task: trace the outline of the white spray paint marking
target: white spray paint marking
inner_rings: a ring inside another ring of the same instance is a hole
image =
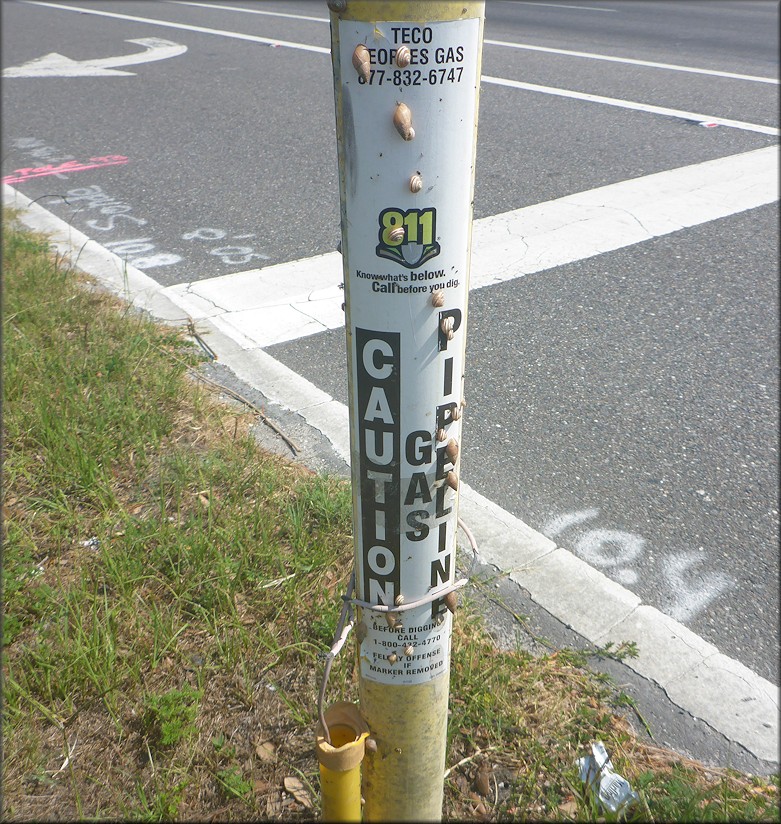
[[[542,528],[542,533],[549,538],[553,539],[561,533],[571,527],[579,524],[587,520],[593,519],[599,515],[599,510],[591,508],[572,512],[562,515],[558,515],[550,519]]]
[[[672,602],[667,612],[675,619],[684,624],[702,611],[708,604],[733,587],[735,581],[724,573],[713,570],[701,553],[689,551],[665,558],[662,562],[663,575],[672,593]],[[706,564],[708,568],[702,569]]]
[[[255,251],[254,247],[245,245],[226,245],[215,247],[209,250],[209,254],[220,258],[223,264],[233,266],[246,265],[254,259],[268,260],[269,256],[260,252]],[[224,239],[229,236],[226,230],[209,227],[201,227],[185,233],[181,236],[183,240],[190,241],[198,240],[207,242]],[[255,237],[254,233],[235,235],[229,239],[249,239]]]
[[[148,225],[148,219],[133,215],[133,205],[116,199],[98,185],[69,189],[64,196],[66,204],[76,206],[77,211],[94,210],[103,217],[91,218],[84,222],[91,230],[109,235],[115,232]],[[230,236],[227,230],[209,227],[200,227],[180,235],[183,241],[198,242],[213,247],[205,249],[205,253],[218,258],[225,266],[244,266],[255,260],[267,260],[269,256],[246,244],[214,243],[223,240],[247,240],[254,237],[254,233]],[[183,259],[181,255],[159,251],[153,238],[137,236],[105,241],[102,245],[140,270],[180,263]]]
[[[22,154],[51,163],[61,163],[76,159],[74,155],[64,153],[56,147],[45,144],[42,140],[32,137],[21,137],[11,141],[13,146],[21,151]],[[64,175],[56,175],[60,178]]]
[[[637,570],[632,567],[644,559],[647,543],[643,537],[633,532],[598,527],[583,531],[579,528],[584,522],[599,517],[599,509],[590,508],[556,515],[548,519],[541,532],[549,538],[557,537],[567,530],[579,529],[573,537],[574,552],[591,566],[602,570],[624,585],[631,586],[640,580]],[[683,624],[695,617],[719,596],[734,587],[736,581],[724,573],[710,569],[693,572],[695,568],[707,564],[708,560],[706,554],[683,551],[666,555],[660,562],[661,579],[667,587],[666,613]]]
[[[106,242],[105,247],[137,268],[141,269],[174,264],[181,261],[181,257],[175,254],[161,253],[156,252],[155,245],[150,238],[134,238],[122,241]]]
[[[16,67],[9,67],[3,70],[3,77],[11,78],[52,77],[86,77],[135,76],[134,72],[120,71],[114,67],[132,65],[162,60],[181,55],[187,51],[188,47],[155,37],[129,40],[125,42],[144,46],[144,52],[117,57],[99,58],[77,61],[57,53],[50,53]]]
[[[570,263],[773,202],[778,199],[778,147],[771,147],[627,181],[474,221],[470,288],[477,289]],[[315,257],[170,287],[172,295],[182,295],[199,317],[220,316],[226,330],[234,329],[245,348],[270,346],[343,326],[342,257],[336,252]]]
[[[592,529],[578,539],[575,543],[575,550],[582,558],[594,567],[610,570],[615,568],[628,566],[642,555],[645,547],[645,539],[635,534],[616,530],[602,529]],[[633,570],[616,569],[616,573],[623,583],[636,583],[638,574]]]
[[[103,217],[87,219],[86,224],[93,231],[109,233],[118,230],[126,230],[140,226],[146,226],[148,221],[130,213],[134,210],[132,205],[111,196],[100,186],[93,185],[71,189],[66,192],[65,201],[70,205],[78,205],[78,211],[95,209]],[[104,242],[105,247],[134,267],[144,269],[172,265],[183,261],[180,255],[158,251],[156,244],[151,237],[127,237],[119,240]]]

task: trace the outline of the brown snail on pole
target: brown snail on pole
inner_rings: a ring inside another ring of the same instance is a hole
[[[400,46],[396,52],[395,60],[398,67],[401,68],[405,68],[410,65],[411,59],[411,50],[406,46]]]
[[[352,61],[354,67],[362,79],[367,83],[370,77],[371,63],[370,54],[368,48],[363,44],[358,44],[353,52]]]
[[[407,105],[398,101],[393,117],[393,123],[397,131],[405,141],[409,141],[415,138],[415,131],[412,125],[412,118],[411,111]]]

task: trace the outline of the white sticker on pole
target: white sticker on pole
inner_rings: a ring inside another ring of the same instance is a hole
[[[460,438],[479,65],[479,19],[424,23],[339,21],[345,243],[344,249],[351,373],[351,428],[356,514],[357,597],[372,604],[395,606],[447,591],[455,579],[458,453]],[[451,617],[441,598],[393,617],[364,609],[360,658],[363,678],[389,684],[422,684],[449,670]]]

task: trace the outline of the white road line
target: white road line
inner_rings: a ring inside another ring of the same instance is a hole
[[[483,75],[481,79],[483,83],[487,83],[601,104],[687,120],[699,123],[712,123],[723,126],[770,135],[778,136],[780,132],[778,128],[706,115],[620,99],[552,87],[538,85],[502,78]]]
[[[708,69],[593,53],[545,47],[485,38],[483,44],[517,49],[534,51],[565,56],[628,64],[659,69],[699,74],[778,85],[780,79]],[[326,17],[315,17],[248,8],[197,2],[190,0],[164,0],[172,4],[251,14],[300,20],[326,24],[331,21]]]
[[[297,49],[330,55],[330,48],[315,46],[236,32],[168,21],[163,21],[155,19],[86,8],[32,0],[23,0],[29,4],[85,14],[156,25],[163,27],[227,37],[240,40]]]
[[[741,74],[737,73],[672,64],[585,52],[575,51],[488,39],[484,39],[484,44],[510,48],[540,52],[572,57],[628,64],[646,67],[705,75],[778,85],[780,81],[776,78]]]
[[[176,5],[200,7],[224,11],[233,11],[243,13],[300,20],[312,22],[328,23],[331,21],[326,17],[314,17],[303,15],[278,12],[258,9],[215,4],[196,2],[189,2],[189,0],[165,0],[165,2]]]
[[[476,536],[482,560],[510,573],[510,577],[529,592],[534,601],[592,643],[603,645],[610,641],[636,641],[640,655],[625,662],[638,674],[659,684],[673,704],[699,718],[759,758],[777,765],[779,758],[779,688],[656,609],[642,604],[638,597],[461,482],[459,486],[459,513]],[[248,351],[206,319],[198,325],[219,358],[240,379],[262,391],[271,401],[298,414],[310,425],[322,432],[345,462],[350,461],[347,408],[257,347]],[[136,267],[125,266],[119,258],[5,183],[2,202],[20,210],[20,219],[31,229],[48,234],[55,248],[111,290],[161,319],[185,321],[188,308],[177,300],[181,296],[162,288]]]
[[[779,129],[767,126],[667,108],[641,103],[551,87],[525,83],[513,80],[482,75],[482,82],[557,96],[580,100],[677,118],[697,122],[705,122],[770,135],[779,135]],[[297,49],[326,54],[330,54],[330,48],[320,47],[229,31],[134,16],[73,6],[69,6],[37,0],[23,0],[34,5],[68,11],[145,23],[158,26],[233,38],[246,41]]]
[[[549,7],[554,8],[584,11],[609,12],[615,12],[618,10],[598,7],[577,6],[539,2],[533,2],[530,0],[508,0],[516,4]]]
[[[779,197],[779,160],[776,146],[624,181],[475,221],[473,229],[471,289],[482,288],[611,251],[777,201]],[[339,286],[343,279],[341,255],[335,252],[315,257],[168,287],[164,291],[195,318],[207,318],[247,349],[268,346],[343,326],[344,316],[340,306],[344,298]]]

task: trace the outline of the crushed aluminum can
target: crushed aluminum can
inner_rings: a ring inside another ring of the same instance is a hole
[[[596,792],[598,802],[605,809],[613,813],[622,812],[639,799],[638,793],[633,791],[628,781],[615,772],[607,752],[602,741],[592,742],[592,755],[580,758],[576,761],[580,771],[580,777],[586,788]]]

